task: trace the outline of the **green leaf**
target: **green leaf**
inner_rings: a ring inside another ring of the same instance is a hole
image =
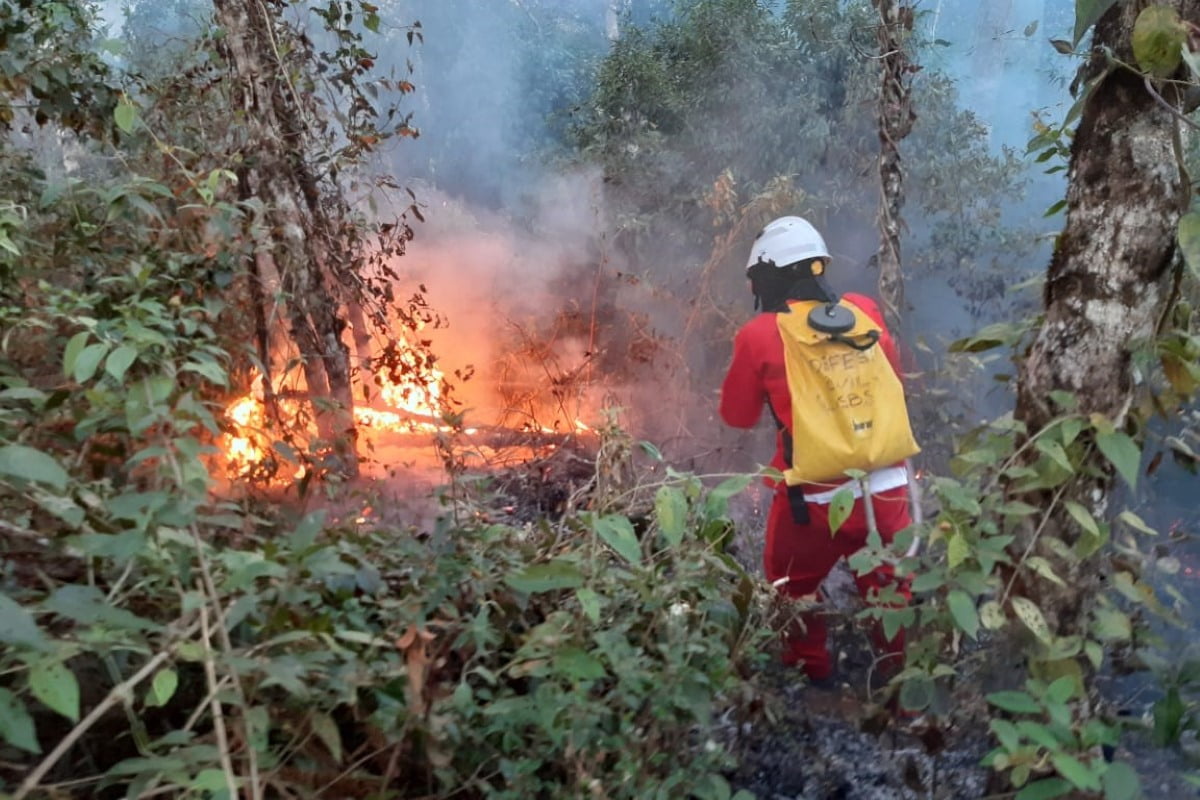
[[[1067,779],[1079,789],[1097,791],[1101,789],[1100,779],[1094,771],[1086,765],[1067,753],[1059,752],[1051,755],[1051,761],[1058,773]]]
[[[1024,597],[1016,596],[1011,599],[1014,611],[1018,617],[1035,636],[1044,643],[1048,645],[1053,644],[1053,638],[1048,625],[1040,609],[1036,604]]]
[[[256,751],[263,753],[267,752],[269,747],[269,737],[271,726],[270,712],[268,708],[263,706],[254,706],[244,710],[244,718],[247,724],[247,738]]]
[[[958,532],[956,531],[950,535],[947,541],[947,563],[951,570],[955,569],[963,563],[970,554],[970,546],[968,540]]]
[[[1102,777],[1102,782],[1105,800],[1135,800],[1140,794],[1140,782],[1136,771],[1129,765],[1123,762],[1114,762],[1109,765]]]
[[[741,492],[748,486],[753,479],[752,475],[740,475],[726,480],[708,492],[704,506],[706,516],[709,520],[724,517],[727,513],[729,499]]]
[[[288,537],[288,542],[293,551],[298,554],[304,553],[315,543],[316,537],[323,527],[326,515],[324,510],[318,510],[305,515],[297,524],[295,529]]]
[[[141,630],[153,630],[159,627],[156,623],[140,617],[126,609],[112,605],[96,587],[76,584],[69,584],[60,587],[48,598],[43,602],[43,609],[85,625],[102,624],[112,629]]]
[[[659,462],[665,461],[663,455],[659,448],[651,442],[643,440],[638,442],[639,447],[652,459]]]
[[[1096,442],[1099,449],[1112,464],[1129,485],[1131,489],[1135,489],[1138,475],[1138,469],[1141,458],[1141,450],[1131,437],[1122,432],[1114,430],[1110,432],[1101,432],[1096,434]]]
[[[1065,586],[1065,582],[1055,573],[1051,564],[1046,558],[1039,556],[1030,556],[1024,563],[1026,567],[1030,568],[1035,572],[1058,586]]]
[[[1045,724],[1040,723],[1029,720],[1019,720],[1015,727],[1020,735],[1044,748],[1052,751],[1062,749],[1062,744]]]
[[[1161,747],[1172,746],[1178,742],[1183,728],[1184,717],[1187,710],[1181,698],[1178,688],[1171,687],[1165,695],[1154,703],[1152,707],[1153,723],[1153,737],[1156,744]]]
[[[39,450],[23,445],[10,444],[0,447],[0,476],[9,476],[28,481],[44,484],[61,491],[65,489],[69,479],[68,473],[53,457]]]
[[[601,617],[601,601],[599,595],[592,589],[585,587],[576,590],[576,597],[580,604],[581,609],[591,622],[598,623]]]
[[[80,695],[78,683],[73,672],[60,661],[43,661],[30,667],[28,678],[29,686],[33,695],[46,706],[74,722],[78,722],[80,709]]]
[[[90,331],[82,331],[75,334],[68,342],[64,350],[63,361],[63,373],[64,377],[70,377],[73,372],[76,361],[80,353],[86,344],[90,336]]]
[[[328,714],[321,712],[315,712],[310,720],[314,732],[330,753],[336,763],[341,764],[343,757],[343,746],[339,728],[335,722]]]
[[[1015,800],[1051,800],[1066,794],[1073,788],[1069,782],[1060,778],[1045,778],[1029,784],[1022,789],[1016,796]]]
[[[1073,443],[1083,429],[1084,425],[1083,420],[1077,417],[1071,417],[1063,421],[1061,427],[1061,433],[1064,446],[1068,446]]]
[[[129,100],[127,96],[123,95],[114,110],[114,121],[120,130],[127,134],[132,132],[138,117],[137,107]]]
[[[1075,7],[1075,25],[1072,46],[1077,46],[1087,32],[1111,6],[1115,4],[1116,0],[1076,0]]]
[[[980,616],[982,625],[989,630],[998,630],[1002,628],[1007,624],[1007,618],[1002,607],[998,602],[992,600],[984,603],[980,609]]]
[[[740,475],[727,479],[712,489],[709,494],[722,499],[729,499],[745,490],[754,479],[754,475]]]
[[[1056,202],[1046,209],[1043,215],[1044,218],[1048,218],[1053,216],[1064,209],[1067,204],[1067,200],[1065,198]]]
[[[165,706],[174,694],[178,686],[178,675],[173,669],[164,668],[157,671],[152,679],[150,688],[147,692],[145,702],[147,706],[158,707]]]
[[[1180,250],[1185,262],[1194,276],[1200,277],[1200,211],[1193,210],[1182,216],[1179,223],[1177,233]]]
[[[855,501],[853,493],[849,488],[842,488],[836,492],[829,503],[828,518],[831,535],[835,535],[840,528],[847,520],[852,512]]]
[[[998,708],[1014,713],[1026,713],[1035,714],[1041,712],[1041,707],[1029,693],[1021,691],[1001,691],[986,695],[987,701]]]
[[[44,643],[43,635],[32,617],[23,607],[7,596],[0,592],[0,641],[6,644],[30,647],[39,647]]]
[[[1167,78],[1179,68],[1182,56],[1182,50],[1187,38],[1187,30],[1182,23],[1177,10],[1166,5],[1156,4],[1145,7],[1139,14],[1134,24],[1131,41],[1134,57],[1143,70],[1158,78]]]
[[[1077,686],[1076,680],[1071,676],[1063,676],[1052,682],[1045,692],[1045,697],[1048,702],[1056,703],[1060,704],[1065,703],[1075,694]]]
[[[922,572],[916,575],[911,584],[911,590],[916,593],[924,593],[938,589],[945,584],[946,579],[942,569],[934,568],[927,572]]]
[[[1007,516],[1029,516],[1039,512],[1038,508],[1028,503],[1017,500],[1004,502],[996,508],[997,513]]]
[[[619,554],[632,564],[641,564],[641,544],[630,520],[623,516],[617,515],[608,515],[594,520],[593,527],[595,532]]]
[[[989,723],[990,728],[1002,746],[1009,752],[1013,752],[1019,749],[1021,745],[1021,737],[1016,727],[1012,722],[1002,719],[992,719]]]
[[[226,371],[218,363],[206,361],[202,362],[198,361],[190,361],[182,366],[181,371],[187,371],[196,373],[207,379],[210,382],[218,386],[224,387],[228,385],[228,377]]]
[[[1092,664],[1094,668],[1098,670],[1103,662],[1104,651],[1102,645],[1097,642],[1090,640],[1084,643],[1084,653]]]
[[[507,584],[518,591],[531,594],[557,590],[578,588],[584,584],[584,575],[574,563],[560,559],[556,559],[549,562],[527,566],[521,572],[507,576],[505,580]]]
[[[656,494],[655,503],[655,513],[659,529],[671,547],[678,547],[682,541],[686,529],[688,513],[687,499],[678,487],[665,486],[660,488]]]
[[[1068,473],[1074,472],[1075,469],[1061,444],[1055,441],[1043,439],[1036,440],[1035,448],[1051,459]]]
[[[1151,536],[1159,536],[1158,532],[1147,524],[1139,515],[1127,510],[1118,514],[1117,519],[1141,533]]]
[[[93,343],[85,347],[79,354],[74,364],[73,376],[76,383],[85,383],[93,377],[99,365],[108,351],[108,345],[104,343]]]
[[[122,381],[127,371],[139,355],[136,349],[127,345],[121,345],[110,353],[105,363],[105,371],[118,382]]]
[[[188,787],[193,791],[203,793],[204,796],[224,799],[229,797],[228,791],[221,791],[227,789],[226,775],[223,770],[214,768],[200,770]]]
[[[607,673],[601,661],[594,656],[578,646],[568,646],[557,651],[553,658],[554,668],[573,681],[586,680],[598,680],[604,678]]]
[[[928,707],[934,701],[935,685],[928,675],[921,674],[904,681],[900,687],[899,698],[900,705],[905,709],[911,711],[921,711]]]
[[[1095,538],[1101,538],[1101,532],[1097,522],[1089,511],[1077,502],[1068,500],[1063,503],[1071,517],[1083,528],[1086,533]]]
[[[23,702],[8,689],[0,688],[0,737],[10,745],[35,754],[42,752],[36,736],[33,720]]]
[[[1128,615],[1118,609],[1110,608],[1098,608],[1094,613],[1094,619],[1092,631],[1097,638],[1103,641],[1127,641],[1132,638],[1132,624]]]
[[[955,622],[962,631],[972,638],[976,638],[980,622],[978,612],[973,598],[962,590],[952,590],[947,597],[948,607]]]

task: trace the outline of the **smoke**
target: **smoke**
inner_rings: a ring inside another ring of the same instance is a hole
[[[415,239],[395,266],[405,291],[418,284],[446,324],[423,332],[469,424],[571,430],[577,420],[595,427],[607,406],[620,407],[627,424],[638,405],[628,400],[652,362],[656,333],[645,312],[651,302],[638,284],[622,279],[627,266],[605,234],[614,224],[605,206],[602,174],[572,162],[565,139],[572,112],[591,92],[594,67],[607,51],[611,4],[608,0],[533,1],[480,4],[457,0],[412,0],[397,9],[396,27],[420,21],[420,41],[380,61],[383,68],[411,69],[413,122],[422,135],[397,147],[391,169],[417,196],[425,222],[415,223]]]
[[[398,267],[403,285],[423,285],[428,302],[445,318],[445,325],[423,332],[446,376],[471,376],[465,381],[452,378],[454,396],[468,413],[468,423],[569,430],[576,419],[593,426],[603,401],[586,379],[603,370],[611,375],[614,366],[604,364],[612,347],[624,346],[612,326],[619,322],[610,284],[615,262],[598,235],[607,223],[599,203],[600,175],[582,170],[542,176],[532,185],[519,222],[496,210],[470,205],[432,185],[414,187],[424,206],[426,219]]]
[[[422,40],[410,49],[399,40],[390,66],[402,70],[412,61],[413,121],[422,136],[397,148],[392,170],[417,192],[426,218],[398,269],[408,283],[425,285],[429,301],[449,322],[427,335],[446,375],[473,374],[456,392],[472,422],[562,427],[578,416],[593,425],[605,402],[652,412],[632,421],[640,434],[689,440],[688,453],[729,444],[712,411],[733,328],[751,312],[740,268],[742,243],[709,275],[701,276],[714,241],[705,236],[712,217],[682,208],[675,229],[658,229],[652,241],[639,241],[639,262],[625,263],[629,248],[605,237],[622,223],[606,205],[613,192],[598,173],[570,165],[565,132],[595,86],[595,69],[608,50],[607,13],[616,5],[645,21],[663,5],[595,0],[470,3],[465,0],[411,0],[394,8],[396,27],[420,20]],[[944,139],[919,115],[917,131],[901,146],[910,173],[954,173],[953,155],[1020,156],[1039,108],[1062,117],[1069,60],[1057,55],[1045,39],[1063,36],[1073,12],[1071,0],[1014,0],[993,4],[943,0],[922,6],[929,45],[917,56],[928,74],[943,72],[951,77],[960,103],[982,123],[980,135],[962,143]],[[945,186],[910,184],[905,251],[921,274],[909,283],[908,346],[927,340],[935,349],[1010,310],[1012,304],[969,300],[946,280],[975,281],[987,291],[999,291],[1045,266],[1049,243],[1035,246],[1037,236],[1051,232],[1057,221],[1041,221],[1041,212],[1062,195],[1062,175],[1045,177],[1012,161],[1014,171],[1036,178],[1025,197],[1011,196],[985,213],[977,196],[947,202]],[[873,293],[875,274],[867,265],[879,241],[869,211],[877,199],[869,164],[796,163],[796,185],[804,195],[781,213],[812,213],[833,251],[838,289]],[[836,131],[818,112],[801,117],[803,127],[788,129],[798,152],[819,152],[821,139],[873,140],[873,97],[820,99],[815,108],[858,108]],[[738,179],[754,172],[771,139],[731,139],[720,162],[684,153],[651,166],[670,176],[733,167]],[[744,77],[722,73],[730,89],[721,114],[731,122],[784,111],[754,104],[771,86],[741,86]],[[823,187],[843,187],[856,174],[857,213],[824,215]],[[950,245],[930,220],[954,215],[954,201],[982,222]],[[999,391],[969,411],[987,415],[1009,402]],[[697,324],[695,305],[710,301],[724,316]],[[1024,243],[1004,239],[1004,231],[1018,224],[1034,232]],[[825,77],[816,73],[806,89],[806,103],[826,88]],[[922,193],[945,204],[934,214],[922,207]],[[973,175],[955,175],[968,194]]]

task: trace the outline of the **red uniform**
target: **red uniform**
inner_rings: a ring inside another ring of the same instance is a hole
[[[808,500],[809,521],[803,525],[794,521],[784,484],[776,486],[767,526],[764,565],[766,577],[772,583],[786,579],[779,588],[790,597],[813,595],[839,559],[850,555],[865,546],[868,530],[863,500],[857,500],[849,518],[833,537],[828,524],[829,493],[823,491],[837,486],[805,486],[805,493],[811,498],[824,496],[824,502]],[[736,335],[732,360],[721,389],[720,413],[725,423],[738,428],[752,428],[759,422],[765,402],[769,403],[776,417],[790,429],[792,417],[784,357],[784,348],[774,313],[761,313],[745,324]],[[805,672],[815,681],[829,677],[833,667],[826,643],[826,624],[816,613],[803,616],[804,632],[794,631],[785,636],[784,662],[791,665],[802,661]],[[899,485],[872,494],[877,527],[884,543],[890,543],[895,533],[910,525],[907,486]],[[864,295],[848,294],[843,296],[871,317],[881,328],[880,346],[899,375],[897,349],[876,304]],[[896,582],[892,567],[886,566],[855,579],[864,598],[873,590]],[[784,453],[784,434],[780,431],[771,465],[782,471],[788,467]],[[903,653],[902,635],[887,643],[877,634],[877,645],[890,653]],[[803,458],[804,441],[793,443],[797,456]],[[906,587],[898,586],[902,594],[909,596]]]

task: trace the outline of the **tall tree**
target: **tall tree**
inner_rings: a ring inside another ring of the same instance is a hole
[[[247,151],[241,176],[244,190],[264,201],[263,218],[270,242],[251,268],[259,282],[269,281],[268,272],[274,272],[284,293],[290,337],[300,352],[308,394],[315,400],[330,399],[332,404],[313,403],[320,437],[340,454],[341,472],[357,474],[350,355],[341,333],[345,327],[331,274],[344,259],[344,238],[336,217],[344,208],[326,205],[328,174],[322,176],[308,159],[322,149],[310,92],[296,83],[293,69],[280,45],[279,5],[272,3],[249,3],[215,0],[216,20],[226,35],[221,39],[233,74],[233,106],[244,127]],[[265,370],[264,389],[270,399],[272,379],[269,349],[259,354]]]
[[[878,101],[878,117],[880,196],[878,220],[882,243],[874,258],[879,272],[880,295],[893,323],[897,323],[903,306],[903,286],[900,237],[903,225],[901,214],[904,199],[903,174],[899,144],[912,130],[915,117],[911,102],[911,75],[919,68],[910,62],[907,50],[914,23],[914,9],[910,0],[872,0],[880,18],[877,33],[880,54],[881,78]]]
[[[1181,32],[1164,64],[1147,64],[1135,44],[1135,23],[1145,3],[1123,0],[1112,5],[1096,23],[1091,56],[1078,81],[1086,93],[1070,154],[1065,224],[1047,272],[1044,290],[1044,318],[1020,366],[1016,415],[1032,435],[1069,409],[1055,400],[1070,394],[1078,404],[1073,412],[1100,423],[1094,434],[1102,450],[1120,440],[1134,399],[1133,353],[1152,339],[1174,296],[1177,227],[1190,202],[1190,183],[1182,161],[1181,135],[1183,92],[1167,79],[1179,77]],[[1110,503],[1112,469],[1102,477],[1079,478],[1064,485],[1058,498],[1043,490],[1037,504],[1049,508],[1049,523],[1040,530],[1026,529],[1014,545],[1016,554],[1036,552],[1056,563],[1065,585],[1045,581],[1032,581],[1022,590],[1037,601],[1057,636],[1081,632],[1101,574],[1095,561],[1058,558],[1050,540],[1076,544],[1082,531],[1070,512],[1082,507],[1101,520]],[[1183,31],[1174,14],[1189,22],[1200,22],[1200,0],[1173,0],[1158,6]]]

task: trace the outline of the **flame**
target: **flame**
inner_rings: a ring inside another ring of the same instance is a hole
[[[430,435],[453,430],[442,420],[444,375],[429,357],[402,341],[396,341],[385,346],[370,378],[357,386],[355,395],[369,398],[370,405],[355,406],[354,417],[361,443],[384,462],[392,455],[377,452],[387,448],[400,448],[404,461],[420,457],[412,448],[431,441]],[[225,411],[227,433],[222,437],[223,471],[230,478],[270,475],[269,483],[287,483],[286,470],[276,470],[281,458],[288,461],[289,447],[278,442],[280,435],[271,431],[271,419],[263,399],[260,380],[253,380],[254,390],[232,402]],[[280,377],[275,388],[280,416],[288,420],[302,419],[306,410],[301,401],[295,399],[296,386],[284,387],[285,378]],[[577,418],[563,426],[549,427],[533,423],[522,426],[520,430],[550,435],[593,434],[593,428]],[[515,448],[525,457],[554,451],[557,447],[553,442]],[[484,460],[499,456],[495,449],[478,440],[469,445]],[[494,426],[483,428],[472,426],[460,431],[468,438],[499,430]],[[427,435],[423,438],[396,438],[390,434]],[[291,479],[301,478],[305,472],[302,464]],[[429,461],[437,460],[437,456],[430,447]],[[315,428],[298,434],[316,435]]]
[[[229,461],[236,463],[247,464],[262,461],[265,455],[248,432],[253,429],[261,430],[265,421],[265,409],[262,403],[250,394],[239,399],[226,410],[226,416],[238,434],[226,434],[225,452]]]
[[[386,352],[392,367],[379,370],[373,377],[372,406],[355,406],[354,419],[361,432],[434,433],[450,429],[440,421],[443,375],[437,367],[425,361],[416,350],[398,341]],[[231,476],[250,476],[275,460],[272,442],[279,436],[272,436],[260,381],[256,376],[252,383],[255,389],[231,403],[225,411],[228,432],[222,438],[225,473]],[[275,380],[280,414],[287,419],[300,419],[304,410],[300,402],[285,392],[286,376],[281,376]],[[294,477],[301,477],[304,472],[302,465]],[[314,435],[316,430],[310,427],[306,434]]]

